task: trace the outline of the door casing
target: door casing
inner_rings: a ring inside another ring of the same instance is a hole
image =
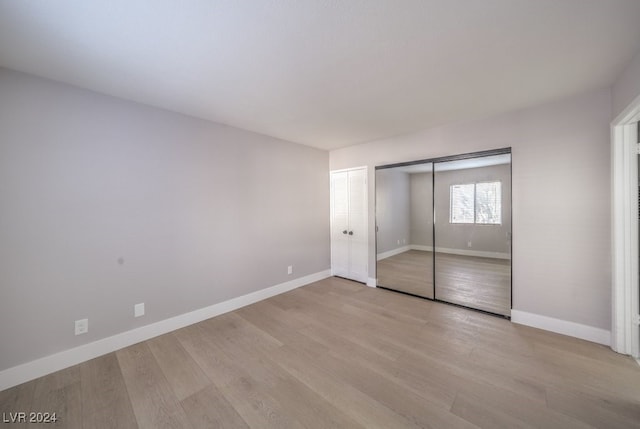
[[[612,207],[612,313],[611,348],[620,353],[628,354],[640,358],[640,307],[638,215],[638,160],[637,123],[640,119],[640,95],[611,123]]]

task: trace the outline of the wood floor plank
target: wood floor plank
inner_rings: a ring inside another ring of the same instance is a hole
[[[556,380],[548,384],[547,391],[551,392],[551,397],[555,392],[559,391],[573,398],[574,402],[585,404],[589,404],[597,409],[602,410],[621,416],[623,418],[636,422],[640,422],[640,399],[637,393],[633,395],[629,396],[607,390],[586,386],[578,380],[564,378],[565,383],[558,383]],[[547,405],[551,408],[555,409],[557,408]]]
[[[416,393],[433,402],[439,403],[446,407],[450,406],[455,396],[456,383],[464,382],[459,377],[450,375],[442,371],[438,367],[426,365],[424,359],[416,369],[405,362],[399,362],[383,350],[385,346],[375,347],[381,343],[380,332],[375,330],[368,335],[358,335],[347,330],[333,331],[319,324],[305,328],[302,332],[307,335],[326,345],[332,352],[340,357],[359,361],[364,366],[376,372],[399,382]],[[369,343],[369,339],[376,337],[374,344]]]
[[[49,394],[34,401],[32,408],[35,412],[56,413],[56,421],[45,425],[48,427],[73,429],[74,428],[83,428],[82,415],[82,399],[80,382],[77,382],[58,389],[50,391]]]
[[[279,348],[283,343],[245,320],[238,314],[233,312],[224,314],[215,318],[202,322],[201,325],[207,331],[209,335],[227,343],[232,347],[244,350],[248,353],[259,351],[267,353],[273,349]]]
[[[351,315],[356,314],[367,322],[361,326],[355,327],[332,328],[334,332],[338,332],[344,336],[350,335],[350,341],[377,353],[382,354],[391,359],[396,359],[403,354],[416,348],[429,347],[433,338],[425,338],[426,333],[430,331],[422,323],[418,324],[407,321],[394,320],[377,315],[375,309],[351,309]],[[470,353],[472,347],[458,342],[447,340],[440,343],[439,348],[455,348],[456,353]],[[321,321],[315,326],[325,327]],[[402,335],[398,335],[401,331]]]
[[[600,403],[578,393],[570,391],[566,389],[552,387],[548,389],[547,396],[547,403],[550,409],[558,411],[571,416],[588,424],[593,427],[607,429],[640,428],[640,419],[619,413],[604,406]],[[632,407],[637,409],[640,408],[640,399]]]
[[[335,375],[314,363],[315,359],[299,350],[285,346],[279,350],[274,358],[283,369],[291,374],[336,407],[351,415],[353,419],[363,426],[369,428],[379,427],[384,428],[419,428],[414,422],[390,409],[383,404],[370,397]]]
[[[80,364],[82,399],[83,405],[82,410],[84,427],[105,428],[137,428],[137,423],[117,358],[115,353],[111,353]]]
[[[249,427],[240,415],[219,390],[212,383],[201,391],[195,393],[181,401],[181,403],[194,429],[217,428],[236,428],[240,429]]]
[[[229,366],[229,357],[225,352],[223,344],[216,343],[209,335],[208,330],[204,329],[201,323],[178,330],[174,334],[184,348],[197,363],[211,382],[218,386],[229,384],[243,375],[244,371],[236,371],[234,367]]]
[[[486,404],[477,401],[475,397],[469,397],[465,394],[461,394],[457,396],[451,411],[455,414],[481,428],[490,429],[499,428],[530,429],[538,427],[532,423],[528,423],[506,413],[500,408],[495,408],[487,407]]]
[[[82,428],[82,401],[80,379],[80,372],[78,366],[74,366],[38,379],[35,384],[33,401],[31,407],[32,412],[56,413],[56,421],[52,423],[48,423],[46,427],[73,428]]]
[[[39,379],[36,379],[3,391],[0,391],[0,413],[11,421],[11,418],[22,412],[27,413],[31,411],[32,409],[33,398],[36,384]],[[14,429],[20,428],[20,429],[28,427],[28,422],[11,422],[11,428]]]
[[[406,314],[406,311],[397,311],[397,309],[391,309],[386,305],[380,305],[363,300],[360,296],[353,296],[341,297],[336,294],[328,294],[332,297],[338,298],[343,303],[363,311],[371,313],[380,323],[399,323],[408,328],[409,326],[420,330],[420,326],[428,322],[422,317],[415,317],[410,314]]]
[[[363,302],[366,302],[399,314],[403,314],[427,322],[430,318],[429,313],[435,304],[427,300],[406,300],[402,295],[392,291],[387,291],[383,289],[370,289],[362,289],[359,293],[351,295],[350,298],[357,299]]]
[[[146,343],[140,343],[121,350],[116,353],[122,372],[139,428],[186,428],[190,426],[188,419],[163,373]]]
[[[237,314],[257,329],[260,329],[279,341],[284,345],[294,346],[299,349],[308,350],[309,353],[316,354],[326,353],[328,349],[326,346],[312,339],[308,336],[301,334],[301,329],[310,323],[300,323],[292,324],[290,318],[282,310],[266,301],[264,301],[239,310]]]
[[[237,339],[233,341],[228,335],[228,329],[238,329],[237,321],[230,326],[228,321],[221,321],[221,327],[214,326],[215,320],[204,326],[203,324],[178,331],[176,335],[186,349],[190,353],[219,391],[250,427],[261,428],[304,427],[301,423],[287,413],[270,393],[278,385],[279,375],[265,369],[258,351],[256,356],[246,353],[246,344]]]
[[[321,428],[365,428],[352,418],[351,413],[334,406],[331,402],[327,401],[320,395],[301,382],[296,378],[290,375],[278,383],[275,389],[271,391],[272,396],[276,399],[282,408],[284,410],[298,421],[305,427],[310,428],[316,427]]]
[[[465,362],[461,364],[458,373],[465,378],[473,377],[479,381],[501,387],[506,391],[510,391],[541,403],[546,402],[546,386],[544,382],[547,377],[548,372],[534,361],[530,366],[519,365],[517,360],[506,358],[492,350],[476,347]]]
[[[381,375],[361,366],[357,363],[338,358],[331,355],[325,355],[317,361],[326,369],[336,374],[362,392],[423,428],[469,428],[476,427],[463,419],[453,414],[446,408],[438,404],[429,401],[391,378]]]
[[[534,401],[515,392],[490,384],[469,380],[461,388],[451,409],[453,413],[481,427],[536,427],[564,429],[564,428],[589,429],[589,425],[579,420],[562,413],[547,409],[546,403]]]
[[[184,349],[173,333],[169,333],[152,339],[147,342],[150,349],[163,372],[179,401],[203,389],[212,383],[210,381],[202,370],[188,353]]]
[[[219,387],[220,390],[251,428],[271,428],[275,429],[286,428],[304,428],[304,425],[297,420],[290,414],[286,412],[278,402],[274,399],[265,385],[257,381],[248,375],[238,380],[223,386]]]
[[[560,367],[564,375],[571,374],[580,379],[583,384],[602,388],[604,390],[610,390],[614,389],[617,393],[629,395],[633,395],[638,393],[637,386],[640,386],[640,374],[636,368],[622,367],[610,364],[597,359],[593,359],[588,356],[577,356],[564,350],[550,347],[538,343],[535,348],[537,357],[547,363],[549,367]]]

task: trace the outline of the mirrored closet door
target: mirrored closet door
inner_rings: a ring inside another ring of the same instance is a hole
[[[507,154],[464,159],[434,163],[435,239],[435,296],[440,300],[510,317],[511,296],[511,155]]]
[[[377,285],[426,298],[433,298],[433,210],[432,201],[433,167],[431,163],[414,164],[397,166],[376,170]]]
[[[511,156],[509,149],[376,167],[376,228],[377,286],[401,292],[471,308],[503,316],[510,317],[511,301]]]

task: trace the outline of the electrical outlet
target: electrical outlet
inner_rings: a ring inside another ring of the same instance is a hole
[[[75,335],[80,335],[88,332],[88,319],[82,319],[80,320],[76,320],[75,323]]]
[[[473,247],[472,246],[472,242],[471,241],[467,241],[469,242],[467,243],[469,248]]]
[[[288,266],[287,270],[287,274],[290,275],[293,273],[293,266],[291,265],[289,266]]]
[[[145,305],[144,303],[141,303],[134,305],[134,317],[140,317],[144,315],[145,313]]]
[[[398,238],[397,242],[397,245],[400,245],[400,240]]]

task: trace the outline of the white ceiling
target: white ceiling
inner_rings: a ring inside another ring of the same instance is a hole
[[[324,149],[331,149],[537,104],[611,84],[640,47],[640,0],[233,0],[54,0],[0,0],[0,65],[101,92]]]

